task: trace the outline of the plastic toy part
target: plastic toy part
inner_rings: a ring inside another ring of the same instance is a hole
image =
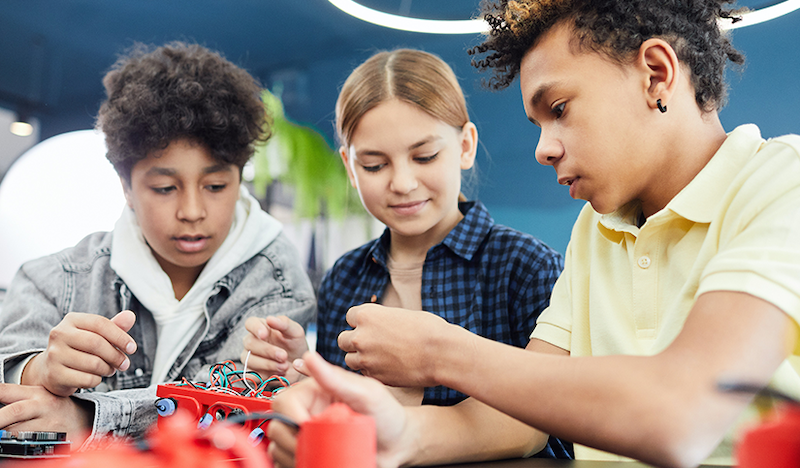
[[[176,409],[170,410],[172,404],[178,409],[187,410],[198,422],[198,427],[208,427],[216,421],[221,421],[234,417],[256,413],[266,413],[271,411],[271,400],[265,398],[244,396],[185,385],[167,384],[162,384],[157,387],[156,395],[160,398],[155,402],[159,414],[158,423],[159,427]],[[249,432],[260,426],[260,420],[246,420],[242,423]]]
[[[367,416],[356,413],[343,403],[335,403],[322,413],[302,424],[298,436],[296,458],[296,468],[376,468],[376,432],[374,419]]]
[[[771,418],[745,433],[736,449],[737,467],[742,468],[758,468],[762,467],[779,468],[795,468],[800,467],[800,405],[794,405],[788,404]]]
[[[156,405],[158,415],[162,417],[170,416],[174,413],[177,408],[177,403],[174,399],[170,398],[161,398],[156,401],[155,407]]]
[[[263,439],[265,435],[263,430],[260,427],[253,430],[248,437],[248,440],[255,446],[259,444]]]
[[[21,468],[106,468],[110,466],[117,468],[182,468],[191,467],[214,468],[274,468],[263,447],[253,447],[248,438],[248,432],[238,425],[225,423],[215,424],[205,430],[197,430],[194,415],[179,409],[171,416],[165,419],[158,426],[154,425],[148,433],[145,440],[137,444],[117,444],[107,448],[72,453],[67,462],[63,459],[53,460],[25,461]]]
[[[214,417],[211,416],[211,414],[207,413],[198,421],[197,426],[197,428],[202,430],[208,428],[214,420]]]

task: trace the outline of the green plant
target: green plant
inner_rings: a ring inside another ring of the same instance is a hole
[[[264,144],[258,146],[252,159],[255,171],[253,182],[257,197],[264,198],[269,184],[276,180],[294,188],[294,210],[297,216],[304,218],[316,218],[320,216],[339,218],[349,214],[366,214],[355,192],[351,188],[346,171],[337,152],[333,150],[320,133],[308,127],[299,125],[286,119],[282,101],[274,94],[265,89],[262,93],[262,100],[272,119],[272,137]]]

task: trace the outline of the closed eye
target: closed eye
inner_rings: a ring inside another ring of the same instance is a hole
[[[415,157],[414,160],[419,163],[425,164],[433,161],[438,157],[438,153],[435,154],[430,156],[424,157]]]
[[[227,184],[214,184],[206,186],[209,191],[214,192],[219,192],[223,190],[227,187]]]
[[[385,165],[386,164],[378,164],[376,165],[372,165],[368,166],[366,165],[362,165],[362,168],[367,172],[377,172],[381,170]]]
[[[168,186],[164,187],[152,187],[152,190],[156,193],[161,195],[165,195],[170,193],[176,189],[176,187],[174,186]]]

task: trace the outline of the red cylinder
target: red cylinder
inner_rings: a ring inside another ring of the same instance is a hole
[[[800,408],[796,406],[787,406],[773,418],[747,431],[744,435],[736,450],[737,466],[741,468],[759,468],[763,467],[776,468],[795,468],[800,467]]]
[[[376,432],[374,420],[370,417],[356,413],[343,403],[335,403],[323,412],[303,424],[299,430],[296,457],[296,468],[376,468]]]

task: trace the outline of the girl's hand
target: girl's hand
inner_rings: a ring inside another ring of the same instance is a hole
[[[247,369],[258,372],[263,378],[268,378],[273,375],[285,376],[291,383],[299,380],[301,374],[290,365],[292,361],[299,358],[308,350],[308,346],[305,335],[305,331],[301,325],[285,316],[270,316],[265,319],[257,317],[247,319],[245,326],[249,333],[243,338],[244,350],[241,355],[241,362],[247,362]]]
[[[20,380],[21,384],[42,386],[54,395],[66,397],[72,394],[79,388],[92,388],[101,383],[103,377],[113,375],[118,369],[124,371],[131,365],[127,355],[136,352],[137,344],[127,333],[135,322],[136,318],[132,311],[123,311],[110,319],[98,315],[74,312],[68,313],[60,323],[50,331],[47,349],[27,363]]]

